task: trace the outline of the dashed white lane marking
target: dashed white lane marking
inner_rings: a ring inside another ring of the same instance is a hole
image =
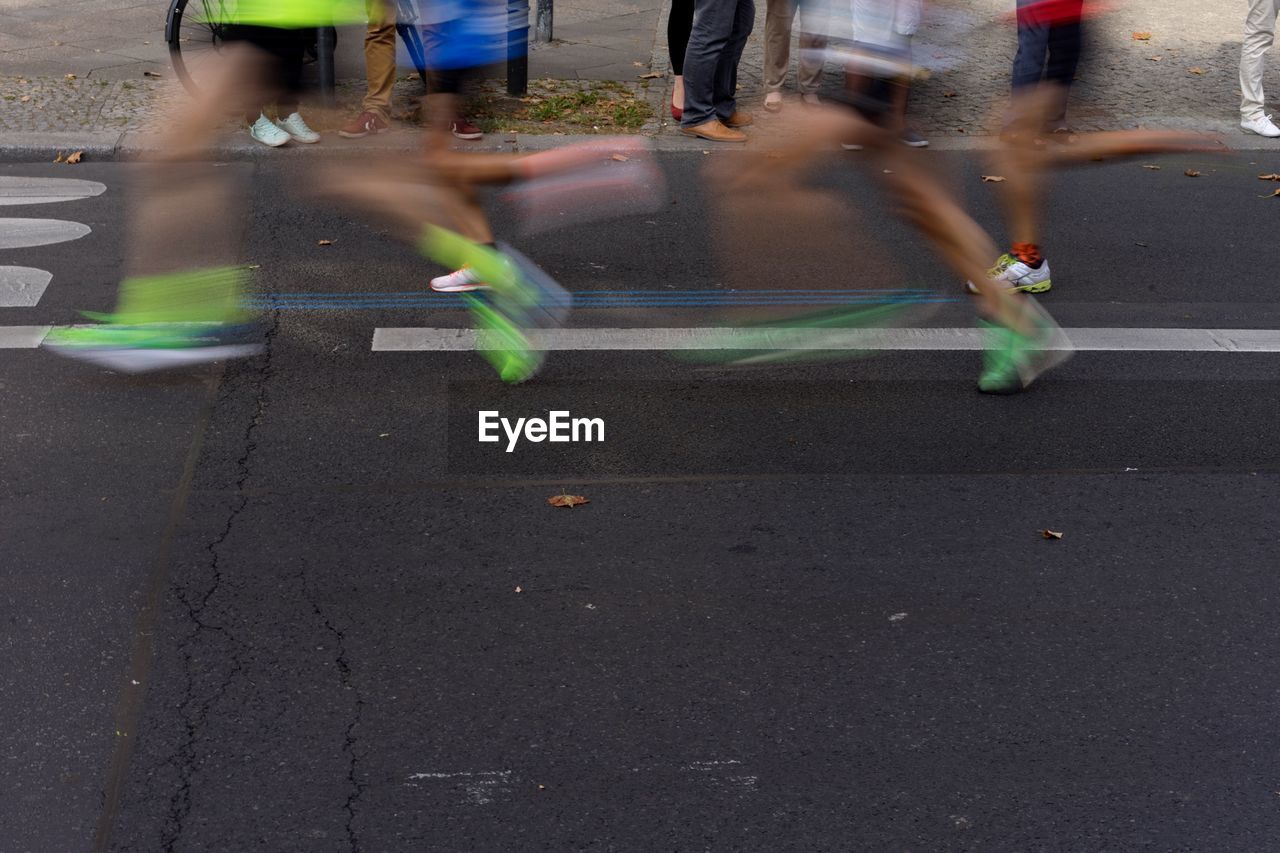
[[[9,326],[0,328],[0,349],[25,349],[38,348],[51,329],[51,326]]]
[[[894,350],[947,351],[983,349],[983,333],[975,328],[789,329],[781,328],[767,334],[758,329],[715,328],[566,328],[540,332],[535,339],[542,348],[552,351],[692,350],[739,349]],[[1246,352],[1261,353],[1280,352],[1280,329],[1073,328],[1064,330],[1076,351]],[[372,343],[372,351],[467,351],[499,347],[465,328],[376,328]]]
[[[45,219],[4,218],[0,220],[0,249],[20,248],[54,244],[78,239],[90,233],[92,228],[81,223],[63,220]]]
[[[35,268],[15,266],[0,266],[0,307],[33,307],[38,303],[52,277],[51,273]]]
[[[0,206],[45,204],[84,199],[100,195],[106,190],[106,186],[94,181],[64,178],[45,178],[14,176],[0,176]]]

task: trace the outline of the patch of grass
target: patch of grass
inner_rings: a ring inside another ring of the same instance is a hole
[[[554,95],[532,104],[528,110],[528,117],[537,121],[565,121],[582,124],[591,122],[583,120],[593,112],[589,109],[600,103],[601,97],[593,92],[578,92],[565,95]]]
[[[613,132],[639,129],[653,114],[648,104],[639,98],[640,90],[633,85],[612,81],[584,81],[530,80],[528,94],[523,97],[508,97],[496,80],[486,84],[469,105],[469,117],[486,132],[563,133]]]

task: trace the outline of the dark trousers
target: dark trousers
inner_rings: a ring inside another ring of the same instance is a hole
[[[737,70],[745,45],[754,25],[755,9],[754,0],[696,0],[693,25],[684,62],[685,103],[682,126],[689,127],[702,124],[715,118],[726,119],[736,111]]]
[[[1048,23],[1029,21],[1018,25],[1018,48],[1013,65],[1012,85],[1014,89],[1037,84],[1043,80],[1069,87],[1078,67],[1083,39],[1082,28],[1080,22]]]
[[[669,57],[673,74],[679,76],[683,75],[683,65],[691,32],[694,15],[695,0],[672,0],[667,25]]]
[[[302,69],[305,50],[316,38],[315,28],[297,29],[285,29],[252,25],[232,25],[227,27],[225,35],[227,41],[242,41],[253,45],[270,56],[266,90],[274,98],[280,118],[284,118],[297,110],[300,95],[302,91]],[[246,111],[245,118],[251,123],[256,120],[262,111],[262,105],[256,105],[256,109]]]

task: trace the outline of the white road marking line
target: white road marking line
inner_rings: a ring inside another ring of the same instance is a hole
[[[91,233],[91,228],[81,223],[63,220],[47,219],[3,218],[0,222],[0,249],[22,248],[53,244],[75,240]]]
[[[0,307],[34,307],[39,301],[52,277],[51,273],[35,268],[15,266],[0,266]]]
[[[540,332],[535,340],[548,351],[572,351],[769,349],[971,351],[983,349],[983,333],[975,328],[893,328],[854,330],[816,329],[777,329],[770,338],[757,329],[715,328],[566,328]],[[1280,329],[1086,328],[1064,329],[1076,351],[1248,352],[1263,353],[1280,352]],[[375,328],[372,351],[423,351],[452,352],[477,350],[477,336],[471,329],[445,328]]]
[[[53,327],[47,326],[9,326],[0,328],[0,349],[31,349],[38,348]]]
[[[19,176],[0,176],[0,206],[44,204],[83,199],[98,196],[106,190],[106,186],[98,182],[80,179],[27,177]]]

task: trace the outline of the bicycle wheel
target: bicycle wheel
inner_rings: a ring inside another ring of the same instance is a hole
[[[171,0],[166,20],[165,37],[169,46],[171,61],[175,72],[186,89],[193,94],[199,93],[199,80],[209,67],[217,62],[224,44],[225,24],[220,22],[229,18],[226,0]]]

